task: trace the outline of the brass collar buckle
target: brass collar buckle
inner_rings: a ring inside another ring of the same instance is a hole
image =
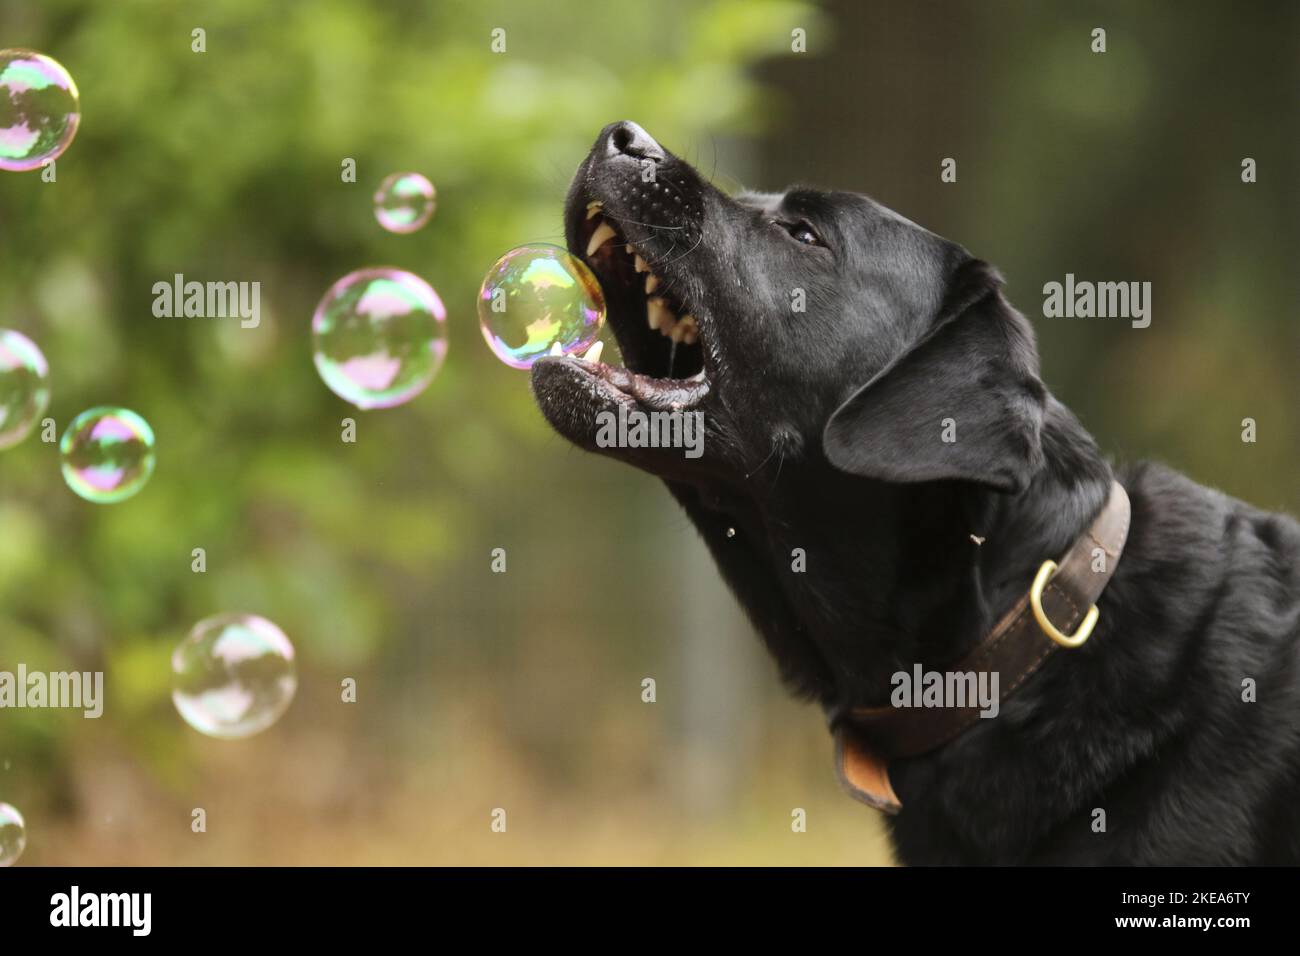
[[[1038,571],[1030,591],[1030,603],[1033,614],[1040,628],[1055,643],[1066,648],[1076,648],[1084,644],[1091,635],[1099,616],[1099,611],[1096,605],[1092,605],[1073,635],[1065,635],[1049,620],[1042,606],[1042,594],[1045,587],[1056,571],[1058,566],[1053,560],[1045,560]]]

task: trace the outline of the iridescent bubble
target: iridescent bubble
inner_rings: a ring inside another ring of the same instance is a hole
[[[433,215],[436,207],[435,187],[424,175],[412,172],[397,172],[385,178],[374,195],[374,212],[379,224],[387,231],[399,234],[413,233],[423,227]]]
[[[246,738],[270,727],[286,712],[295,694],[297,681],[294,647],[278,626],[260,616],[244,614],[223,614],[200,621],[172,653],[172,699],[183,720],[204,735],[225,739]]]
[[[362,409],[387,408],[407,402],[425,389],[440,369],[447,351],[446,311],[437,293],[417,275],[391,268],[368,268],[348,274],[335,283],[318,305],[312,320],[314,362],[323,381],[340,397]]]
[[[557,346],[562,354],[583,353],[597,340],[605,317],[604,297],[596,277],[584,263],[559,246],[536,244],[518,247],[500,258],[489,270],[481,286],[477,307],[483,337],[495,355],[512,368],[527,369]]]
[[[12,866],[24,851],[26,844],[26,832],[24,819],[17,809],[8,803],[0,802],[0,867]]]
[[[61,64],[46,55],[23,49],[0,50],[0,170],[25,171],[35,169],[61,155],[74,138],[80,121],[79,96],[75,82]]]
[[[8,448],[22,441],[45,412],[49,402],[48,365],[39,348],[27,337],[15,331],[0,330],[0,449]]]
[[[62,471],[67,484],[78,496],[95,503],[116,503],[133,496],[146,484],[155,467],[154,434],[148,423],[135,412],[122,408],[102,406],[83,411],[68,427],[61,440]]]

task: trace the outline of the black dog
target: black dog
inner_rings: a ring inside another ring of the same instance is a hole
[[[963,250],[860,195],[795,189],[781,195],[726,197],[632,122],[606,127],[575,177],[566,208],[567,243],[599,274],[626,370],[572,357],[544,359],[533,370],[533,390],[545,416],[567,439],[661,476],[694,522],[793,690],[833,712],[889,703],[892,674],[942,666],[975,647],[1027,590],[1042,562],[1070,549],[1102,509],[1115,479],[1132,500],[1127,547],[1099,601],[1100,620],[1086,645],[1054,654],[1004,702],[998,719],[982,720],[930,753],[892,763],[891,776],[904,810],[890,820],[896,852],[904,863],[1240,864],[1300,862],[1300,526],[1289,517],[1262,512],[1152,464],[1114,474],[1090,436],[1040,382],[1033,330],[1000,294],[998,274]],[[706,428],[703,456],[693,461],[676,448],[597,448],[598,415],[619,409],[700,411]],[[957,441],[940,440],[944,422],[955,423]]]

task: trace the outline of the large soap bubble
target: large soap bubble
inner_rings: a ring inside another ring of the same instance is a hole
[[[0,50],[0,170],[26,171],[38,168],[61,155],[74,138],[80,121],[79,95],[74,81],[61,64],[46,55],[23,49]]]
[[[604,296],[596,277],[582,261],[559,246],[534,243],[511,250],[492,266],[482,284],[477,306],[482,334],[490,349],[503,362],[517,369],[529,369],[538,359],[557,350],[563,354],[585,353],[598,338],[605,316]]]
[[[296,692],[297,678],[294,649],[286,635],[270,620],[251,614],[222,614],[199,622],[172,655],[173,702],[187,724],[210,737],[236,739],[251,736],[273,725],[287,710]]]
[[[425,389],[441,368],[447,349],[446,311],[437,293],[423,280],[409,272],[388,268],[369,268],[350,273],[336,282],[319,303],[312,320],[314,362],[322,379],[335,394],[362,409],[387,408],[406,403]]]

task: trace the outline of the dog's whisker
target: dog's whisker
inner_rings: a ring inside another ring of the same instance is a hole
[[[717,171],[717,144],[716,137],[710,137],[713,150],[713,161],[708,181],[712,184],[715,180]]]
[[[669,226],[643,222],[613,215],[602,211],[601,216],[606,219],[623,224],[628,224],[642,226],[653,230],[672,231],[684,231],[686,226]]]
[[[776,474],[773,479],[772,485],[773,489],[779,481],[781,474],[784,462],[786,456],[783,452],[778,459],[778,466]]]
[[[679,256],[678,256],[665,260],[659,264],[661,267],[672,264],[674,262],[678,261],[693,252],[702,242],[703,236],[701,235],[692,246]]]
[[[777,447],[774,443],[767,456],[752,470],[745,474],[745,480],[749,480],[762,469],[777,451]]]
[[[679,299],[686,298],[682,293],[679,283],[675,280],[666,280],[661,283],[660,288],[662,291],[672,295]]]

